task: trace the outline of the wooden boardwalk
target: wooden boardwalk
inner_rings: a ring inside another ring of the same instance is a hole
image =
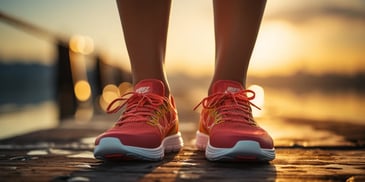
[[[168,154],[163,161],[157,162],[132,161],[126,162],[105,162],[94,159],[92,154],[94,137],[104,130],[106,126],[100,127],[95,123],[91,128],[86,125],[71,124],[66,127],[62,126],[52,129],[34,132],[0,141],[0,181],[365,181],[365,148],[361,146],[337,146],[323,147],[319,146],[305,147],[296,145],[290,146],[277,146],[277,156],[275,160],[269,163],[232,163],[210,162],[205,159],[203,152],[197,150],[189,141],[194,138],[194,132],[187,130],[183,131],[185,141],[188,141],[182,150],[177,153]]]

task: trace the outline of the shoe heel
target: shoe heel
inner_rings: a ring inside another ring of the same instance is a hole
[[[183,146],[183,142],[180,131],[177,134],[169,136],[164,139],[164,145],[166,154],[167,153],[172,152],[176,152],[180,151],[180,150]]]
[[[196,133],[196,141],[195,146],[196,146],[198,150],[205,151],[209,140],[209,136],[205,134],[198,131]]]

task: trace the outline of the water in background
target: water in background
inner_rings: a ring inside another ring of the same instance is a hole
[[[328,92],[318,91],[299,93],[294,92],[291,90],[283,89],[267,88],[265,91],[265,106],[264,108],[265,114],[280,117],[299,118],[322,121],[325,122],[348,122],[365,125],[365,94],[355,91],[348,91]]]
[[[347,87],[347,89],[333,89],[314,87],[311,88],[310,84],[305,85],[306,88],[294,88],[290,86],[284,87],[285,83],[277,86],[268,80],[251,79],[248,86],[256,84],[263,88],[264,95],[260,95],[260,93],[256,91],[256,99],[262,99],[261,114],[264,117],[293,118],[302,119],[317,120],[321,122],[347,122],[365,125],[365,92],[360,89]],[[172,91],[177,98],[178,109],[191,110],[202,98],[206,96],[208,86],[210,82],[210,77],[195,78],[182,74],[172,76],[169,78]]]
[[[18,135],[38,130],[51,128],[55,127],[59,124],[58,117],[58,112],[57,105],[52,101],[43,101],[45,102],[23,105],[4,105],[0,106],[0,139]]]
[[[354,90],[339,91],[327,92],[318,90],[298,92],[287,88],[271,87],[265,87],[265,85],[260,85],[264,90],[264,101],[262,106],[262,116],[266,117],[287,118],[298,118],[314,120],[321,122],[348,122],[365,125],[364,117],[365,97],[364,93]],[[29,82],[29,87],[7,89],[1,88],[0,117],[0,138],[10,137],[16,135],[36,130],[54,127],[58,125],[58,108],[54,100],[54,86],[51,80],[52,75],[44,72],[42,76],[36,78],[23,78],[23,82],[30,79],[34,82]],[[182,74],[177,74],[169,77],[172,92],[176,98],[181,122],[197,122],[198,114],[191,109],[206,95],[206,90],[210,81],[210,77],[193,77]],[[258,94],[257,98],[263,97]]]
[[[10,64],[0,63],[0,81],[1,85],[0,90],[0,138],[8,137],[36,130],[50,128],[57,126],[58,122],[58,110],[55,101],[55,96],[54,73],[53,67],[37,64]]]

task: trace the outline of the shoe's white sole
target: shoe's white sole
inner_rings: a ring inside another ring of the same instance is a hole
[[[245,140],[237,142],[232,148],[219,148],[211,146],[209,142],[209,136],[205,134],[198,131],[196,141],[196,145],[199,150],[205,150],[205,154],[207,159],[213,161],[272,161],[275,157],[275,149],[265,149],[261,148],[258,142],[250,140]]]
[[[94,153],[95,158],[103,160],[114,159],[110,156],[117,156],[116,159],[131,159],[144,160],[155,161],[162,160],[164,156],[165,152],[175,152],[179,151],[182,147],[183,143],[180,132],[179,133],[167,137],[162,141],[161,145],[155,148],[145,148],[139,147],[129,146],[122,144],[118,138],[108,137],[102,138],[97,146],[95,146]]]

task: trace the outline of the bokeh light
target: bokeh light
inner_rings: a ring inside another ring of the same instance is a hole
[[[133,87],[131,83],[127,82],[123,82],[118,86],[120,94],[123,95],[125,93],[133,90]]]
[[[69,45],[71,50],[77,53],[79,53],[87,55],[93,52],[94,50],[94,45],[93,41],[90,37],[86,36],[79,35],[75,35],[70,38]]]
[[[81,81],[77,81],[74,87],[74,91],[76,98],[80,101],[86,101],[90,98],[91,94],[91,88],[88,82],[84,80],[79,80]]]
[[[133,88],[131,83],[127,82],[122,82],[117,86],[113,84],[109,84],[104,87],[103,90],[102,94],[99,101],[99,104],[102,110],[106,111],[106,109],[111,102],[127,92],[132,91]]]

